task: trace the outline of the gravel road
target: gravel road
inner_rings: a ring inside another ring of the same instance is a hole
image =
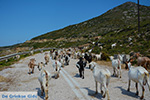
[[[75,65],[78,60],[76,59],[71,59],[69,65],[64,67],[61,71],[60,73],[60,77],[58,79],[54,79],[53,76],[54,74],[51,61],[46,67],[47,70],[51,73],[52,77],[50,81],[49,92],[49,100],[107,100],[107,96],[106,98],[102,98],[102,96],[99,92],[97,95],[94,95],[95,91],[95,83],[92,72],[86,66],[84,75],[86,79],[82,79],[79,77],[78,70]],[[0,72],[0,76],[7,80],[8,81],[0,81],[0,91],[37,91],[38,95],[38,100],[44,100],[44,96],[40,96],[40,85],[37,78],[40,72],[39,72],[37,68],[35,68],[35,73],[30,75],[28,73],[28,66],[29,61],[32,57],[36,59],[36,63],[43,61],[44,63],[44,53],[40,53],[35,55],[34,55],[21,60],[17,63],[10,66],[13,68],[8,68],[1,71]],[[139,97],[140,95],[141,97],[141,87],[139,86],[139,96],[135,96],[136,89],[135,88],[135,83],[131,81],[131,87],[130,92],[127,91],[128,81],[128,71],[123,69],[122,70],[122,77],[121,79],[116,77],[111,77],[110,83],[108,88],[110,97],[111,100],[139,100]],[[145,100],[150,100],[150,93],[147,86],[145,86]],[[111,66],[107,66],[101,65],[102,68],[108,68],[112,74],[112,68]],[[98,90],[100,93],[100,86],[98,83]]]

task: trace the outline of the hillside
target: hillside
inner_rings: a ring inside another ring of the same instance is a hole
[[[86,38],[89,37],[89,38],[93,36],[104,35],[110,32],[114,32],[119,30],[128,29],[129,27],[136,28],[137,26],[137,6],[136,4],[131,2],[128,2],[123,4],[108,11],[102,15],[101,15],[97,17],[81,23],[73,25],[71,25],[62,29],[51,32],[49,32],[40,36],[34,38],[31,40],[44,39],[50,39],[67,38],[76,38],[81,37],[81,36]],[[142,6],[140,6],[140,12],[141,26],[147,27],[147,24],[149,27],[150,13],[150,7]],[[141,30],[141,32],[144,32],[148,30],[143,29],[145,30]]]
[[[131,51],[140,52],[145,55],[150,55],[150,7],[146,6],[140,5],[140,23],[141,29],[140,33],[138,33],[137,20],[137,4],[136,4],[132,2],[127,2],[123,4],[114,8],[99,16],[81,23],[73,25],[68,26],[62,29],[50,32],[34,38],[24,43],[13,46],[13,48],[20,47],[33,47],[34,49],[38,48],[47,47],[59,47],[57,48],[66,47],[76,47],[85,44],[93,42],[91,41],[96,41],[105,44],[103,50],[101,51],[108,53],[108,54],[123,53],[128,53]],[[117,46],[113,49],[111,49],[111,44],[112,44],[117,42]],[[97,36],[101,36],[100,40],[96,40],[93,38]],[[129,41],[129,36],[132,40]],[[94,48],[98,49],[100,48],[96,47]]]

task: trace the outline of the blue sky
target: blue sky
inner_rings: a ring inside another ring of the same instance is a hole
[[[137,0],[0,0],[0,46],[6,46],[24,42],[42,34],[56,30],[66,27],[66,26],[76,24],[87,20],[98,16],[115,7],[128,1],[131,1],[137,3]],[[150,6],[150,0],[140,0],[140,4],[148,6]]]

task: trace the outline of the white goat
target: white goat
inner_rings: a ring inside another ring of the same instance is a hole
[[[118,76],[119,78],[119,75],[121,79],[121,61],[119,59],[115,59],[111,58],[112,61],[113,73],[114,76]]]
[[[111,61],[115,58],[113,56],[109,56],[109,57]]]
[[[62,65],[59,61],[55,60],[52,60],[52,58],[50,58],[52,62],[52,64],[55,74],[54,75],[56,80],[58,78],[59,76],[59,75]]]
[[[33,55],[34,53],[33,49],[31,52],[30,50],[30,54]]]
[[[101,57],[102,53],[100,51],[100,54],[96,54],[95,57],[96,55],[96,60],[101,60]]]
[[[50,73],[46,70],[44,68],[45,66],[43,62],[42,62],[38,64],[38,68],[40,72],[38,79],[40,83],[41,87],[41,96],[43,96],[43,92],[45,92],[45,100],[48,100],[48,91],[49,85],[49,81],[51,78],[51,77]]]
[[[88,50],[89,53],[93,52],[92,51],[92,49]]]
[[[115,43],[111,45],[111,48],[114,48],[116,45],[116,43]]]
[[[48,53],[45,53],[45,57],[44,58],[45,60],[45,64],[48,64],[49,62],[49,58],[50,58]]]
[[[16,55],[15,57],[17,61],[18,60],[20,59],[20,55]]]
[[[65,63],[65,58],[63,56],[62,58],[58,58],[58,60],[61,64],[61,67],[64,67]]]
[[[146,85],[146,82],[149,88],[149,92],[150,90],[150,86],[149,75],[148,71],[144,68],[140,66],[136,67],[131,66],[131,65],[130,61],[129,63],[126,63],[126,65],[129,69],[128,73],[129,81],[128,87],[128,91],[130,91],[130,84],[131,80],[135,82],[136,82],[136,95],[138,95],[139,94],[138,89],[138,82],[142,88],[142,96],[139,98],[142,99],[144,98],[144,94],[145,88],[144,90],[144,85]]]
[[[93,75],[95,79],[96,87],[96,95],[98,93],[97,86],[97,82],[99,82],[101,84],[100,89],[101,89],[101,93],[103,96],[104,99],[107,93],[107,99],[110,100],[108,89],[108,86],[110,79],[111,74],[109,70],[107,69],[101,69],[99,65],[95,62],[91,62],[89,65],[90,69],[93,71]],[[103,85],[105,89],[105,93],[103,95],[102,87]]]

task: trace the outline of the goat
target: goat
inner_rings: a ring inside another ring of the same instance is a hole
[[[61,65],[62,66],[60,62],[56,60],[53,60],[51,59],[53,63],[52,65],[55,73],[54,77],[55,75],[55,79],[59,78],[59,74],[61,69]]]
[[[148,71],[144,68],[140,66],[136,67],[131,66],[130,60],[128,63],[126,61],[126,65],[127,67],[125,68],[129,68],[128,74],[129,80],[128,87],[127,91],[130,91],[130,86],[131,80],[135,82],[136,84],[136,95],[138,95],[139,94],[138,89],[138,82],[142,88],[142,96],[139,98],[142,99],[144,98],[144,94],[145,88],[144,90],[144,85],[146,85],[146,82],[149,88],[149,92],[150,90],[150,86],[149,75]]]
[[[89,65],[89,66],[93,72],[93,74],[95,81],[96,86],[96,90],[95,94],[99,93],[98,92],[97,87],[97,82],[99,82],[101,86],[100,87],[101,93],[103,96],[104,99],[107,93],[107,99],[110,100],[108,89],[108,86],[110,79],[111,74],[109,70],[107,69],[101,69],[99,65],[95,62],[91,62]],[[104,86],[105,90],[105,93],[103,94],[102,86]]]
[[[31,52],[30,50],[30,55],[33,55],[34,53],[33,49]]]
[[[147,57],[138,57],[137,60],[137,65],[139,66],[143,66],[146,70],[149,65],[150,67],[149,61],[150,63],[150,59]]]
[[[92,51],[92,49],[88,50],[89,53],[93,52]]]
[[[43,62],[42,62],[38,64],[38,68],[40,72],[38,79],[40,83],[41,89],[41,96],[43,96],[43,92],[45,92],[45,100],[48,100],[48,94],[49,82],[50,78],[51,80],[51,75],[48,71],[44,69],[45,66]],[[43,68],[43,66],[44,66],[44,67]]]
[[[71,58],[67,55],[63,56],[65,57],[65,65],[69,65],[70,59]]]
[[[95,57],[96,55],[96,60],[101,60],[101,57],[102,53],[100,51],[100,54],[96,54]]]
[[[128,62],[130,58],[130,55],[124,55],[123,60],[124,65],[126,63],[124,62]]]
[[[84,60],[82,59],[84,58],[80,57],[78,62],[77,62],[76,66],[79,70],[80,78],[81,76],[83,80],[84,78],[84,67],[86,67],[86,63],[88,63]]]
[[[34,71],[34,67],[38,65],[35,64],[36,59],[35,61],[35,58],[30,59],[30,62],[28,63],[29,71],[29,76],[32,72],[33,75]]]
[[[17,61],[18,60],[20,59],[20,55],[16,55],[15,57]]]
[[[61,67],[64,67],[65,62],[65,58],[64,57],[60,58],[62,57],[58,58],[58,60],[61,64]]]
[[[115,43],[111,45],[111,48],[114,48],[116,45],[116,43]]]
[[[139,66],[143,66],[146,70],[148,67],[149,65],[150,67],[150,58],[146,57],[140,57],[141,54],[139,53],[135,53],[134,56],[135,57],[137,58],[137,65]]]
[[[46,66],[49,62],[49,58],[50,58],[48,54],[49,53],[45,53],[45,58],[44,56],[45,62]]]
[[[75,51],[73,58],[76,59],[77,59],[77,57],[78,53],[76,52]]]
[[[123,59],[124,55],[122,55],[118,54],[117,57],[121,62],[121,65],[123,63]]]
[[[80,58],[81,54],[82,56],[81,51],[80,53],[79,51],[75,53],[76,58],[74,59]]]
[[[112,61],[114,58],[114,56],[109,56],[110,60]]]
[[[119,75],[121,79],[121,63],[120,59],[115,59],[111,58],[112,61],[113,73],[114,76],[118,76],[119,78]]]
[[[92,56],[86,53],[85,52],[85,57],[84,55],[85,61],[86,59],[89,63],[92,62]]]

